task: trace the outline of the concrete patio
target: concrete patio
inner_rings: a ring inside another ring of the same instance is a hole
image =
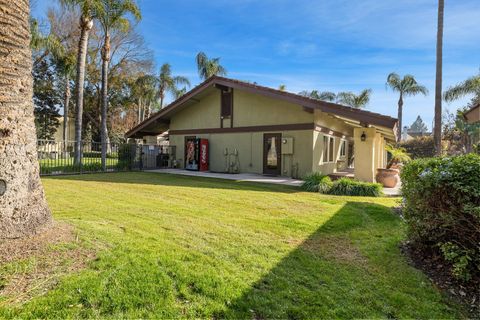
[[[286,177],[272,176],[268,176],[256,174],[248,173],[231,174],[225,173],[219,173],[200,171],[192,171],[181,169],[155,169],[153,170],[147,170],[150,172],[155,172],[169,174],[175,174],[180,175],[213,178],[232,180],[244,182],[250,182],[265,183],[286,185],[299,187],[304,182],[299,179],[294,179]],[[384,188],[384,192],[385,196],[399,196],[400,192],[401,184],[399,184],[394,188]]]

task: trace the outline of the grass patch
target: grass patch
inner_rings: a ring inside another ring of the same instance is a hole
[[[293,187],[149,173],[113,173],[68,177],[43,178],[48,200],[56,220],[72,224],[85,242],[105,244],[106,248],[97,252],[97,258],[83,271],[60,278],[57,288],[20,306],[6,304],[0,307],[0,318],[67,318],[90,317],[133,318],[339,318],[464,318],[463,310],[438,292],[423,274],[407,264],[398,246],[405,237],[404,226],[391,210],[398,200],[390,198],[339,197],[305,192]]]

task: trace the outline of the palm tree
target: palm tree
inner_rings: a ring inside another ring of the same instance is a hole
[[[75,131],[74,163],[77,165],[81,165],[82,133],[83,103],[86,58],[88,46],[88,41],[90,32],[93,26],[93,19],[100,8],[100,0],[61,0],[61,3],[70,7],[79,7],[81,12],[80,21],[80,35],[78,44],[75,89],[76,110]]]
[[[402,79],[398,74],[394,73],[390,73],[387,78],[387,85],[394,91],[399,92],[398,109],[398,116],[397,137],[397,141],[400,141],[402,128],[403,100],[404,97],[409,96],[413,96],[419,94],[427,95],[428,91],[426,87],[422,85],[418,84],[413,75],[405,75]]]
[[[363,108],[367,106],[370,100],[370,96],[372,91],[371,89],[366,89],[362,91],[357,95],[351,92],[341,92],[337,94],[337,102],[358,109]]]
[[[35,51],[43,51],[40,55],[35,58],[34,63],[33,61],[34,66],[40,62],[47,57],[50,53],[54,55],[59,55],[63,54],[64,49],[61,44],[60,40],[57,36],[50,32],[48,35],[44,35],[40,30],[37,19],[31,18],[30,21],[30,34],[31,32],[30,45],[31,49]]]
[[[282,91],[286,91],[286,85],[284,84],[280,84],[278,88],[278,90]]]
[[[320,92],[316,90],[308,91],[305,90],[298,93],[300,95],[314,99],[331,102],[335,101],[336,97],[336,94],[332,92],[328,91],[322,91]]]
[[[187,77],[179,76],[172,76],[171,66],[167,63],[165,63],[161,66],[160,70],[159,79],[158,77],[159,87],[158,93],[160,100],[160,108],[162,108],[166,92],[170,92],[176,97],[182,95],[180,92],[181,89],[178,89],[178,85],[183,85],[190,86],[190,82]]]
[[[434,128],[434,140],[436,153],[439,157],[442,152],[441,142],[442,136],[442,73],[443,51],[443,31],[444,9],[444,0],[438,0],[438,15],[437,32],[436,55],[436,71],[435,94],[435,105]]]
[[[480,73],[479,75],[473,76],[458,84],[452,87],[449,87],[447,91],[445,91],[444,96],[445,101],[451,102],[467,95],[472,94],[474,95],[476,99],[480,100]]]
[[[199,52],[196,57],[197,66],[200,78],[205,80],[214,75],[225,76],[227,73],[226,69],[220,65],[220,57],[209,59],[204,52]]]
[[[157,86],[158,80],[155,76],[146,74],[141,76],[136,79],[132,86],[132,98],[137,101],[138,113],[138,122],[142,122],[145,118],[149,117],[152,109],[152,104],[157,100],[158,94]]]
[[[74,52],[68,52],[61,55],[54,55],[53,60],[56,66],[57,71],[63,78],[65,88],[64,91],[63,130],[63,138],[65,149],[67,146],[68,138],[68,117],[70,101],[71,96],[70,83],[72,78],[74,74],[76,61]]]
[[[141,19],[140,11],[135,2],[131,0],[101,0],[101,6],[98,8],[97,17],[102,27],[104,35],[103,46],[101,52],[102,61],[101,82],[101,139],[101,159],[102,171],[106,170],[107,141],[108,137],[107,122],[108,96],[108,72],[110,57],[110,32],[114,29],[120,30],[126,32],[130,26],[129,20],[125,16],[130,13],[137,21]]]
[[[0,50],[2,57],[0,61],[0,116],[0,238],[16,238],[33,234],[40,228],[49,225],[52,221],[51,214],[45,199],[42,185],[39,175],[39,167],[37,157],[37,142],[34,121],[32,95],[33,90],[31,50],[29,46],[30,37],[29,20],[29,1],[2,1],[0,3]]]
[[[178,99],[182,96],[187,92],[187,87],[182,87],[184,88],[177,89],[172,93],[175,99]]]

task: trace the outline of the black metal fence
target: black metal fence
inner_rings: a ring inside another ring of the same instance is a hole
[[[107,144],[107,152],[104,166],[102,165],[101,148],[101,143],[93,142],[82,142],[80,155],[77,158],[74,151],[75,141],[61,142],[46,140],[39,140],[37,149],[41,175],[81,174],[84,173],[129,171],[173,167],[176,165],[175,160],[175,147],[165,146],[133,144],[122,143],[122,144],[111,143]]]

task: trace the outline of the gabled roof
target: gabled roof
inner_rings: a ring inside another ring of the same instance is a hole
[[[296,94],[237,80],[216,76],[212,76],[188,92],[130,130],[126,133],[126,137],[140,137],[144,135],[155,134],[159,134],[147,129],[155,125],[159,125],[163,124],[168,125],[170,117],[179,108],[183,106],[205,91],[215,86],[223,86],[286,101],[311,109],[317,109],[340,117],[354,120],[366,125],[374,125],[389,128],[394,130],[397,124],[397,119],[377,113],[372,112],[310,98]]]
[[[467,121],[468,123],[472,123],[479,122],[480,120],[480,103],[478,103],[464,113],[464,117]]]

